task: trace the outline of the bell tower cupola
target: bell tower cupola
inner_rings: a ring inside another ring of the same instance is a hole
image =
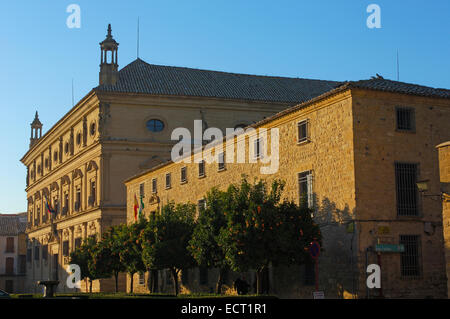
[[[115,85],[118,79],[118,47],[119,43],[114,40],[111,31],[111,23],[108,26],[108,33],[105,40],[100,43],[101,51],[101,58],[99,78],[99,85]]]
[[[30,144],[30,148],[32,147],[38,142],[42,135],[42,128],[43,124],[40,121],[38,116],[38,112],[36,111],[34,120],[33,121],[30,125],[31,125],[31,131]]]

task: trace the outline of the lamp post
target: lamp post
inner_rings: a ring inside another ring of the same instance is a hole
[[[444,202],[450,201],[450,195],[445,192],[441,191],[441,193],[439,194],[425,194],[425,192],[427,192],[429,188],[428,186],[429,182],[429,180],[423,180],[421,181],[417,181],[416,184],[417,187],[419,192],[420,192],[421,196],[428,197],[439,197]]]

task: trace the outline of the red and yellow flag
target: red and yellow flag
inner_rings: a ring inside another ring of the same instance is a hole
[[[134,196],[134,213],[135,221],[137,221],[137,217],[138,209],[139,205],[137,200],[136,193]]]

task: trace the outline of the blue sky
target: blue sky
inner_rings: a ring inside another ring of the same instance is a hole
[[[366,79],[378,73],[389,79],[396,79],[396,51],[400,56],[400,81],[450,89],[450,0],[420,1],[337,1],[333,0],[309,1],[247,1],[237,0],[219,1],[215,0],[201,1],[120,1],[34,0],[30,1],[2,1],[0,5],[0,106],[2,112],[0,130],[2,155],[0,159],[0,213],[12,213],[26,210],[25,178],[26,169],[19,161],[28,149],[31,122],[37,109],[45,132],[71,108],[71,83],[74,78],[75,101],[79,100],[98,84],[99,58],[99,42],[104,39],[108,22],[112,24],[113,36],[119,43],[119,68],[125,66],[136,58],[136,28],[138,15],[140,19],[140,58],[150,63],[254,74],[337,80],[351,80]],[[366,27],[367,7],[372,2],[381,7],[381,29],[370,29]],[[81,7],[81,29],[70,29],[66,26],[67,6],[74,3]]]

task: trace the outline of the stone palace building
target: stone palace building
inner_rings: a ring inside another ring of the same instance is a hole
[[[30,148],[21,159],[27,170],[27,252],[30,257],[27,261],[27,288],[30,292],[42,290],[36,284],[37,280],[56,279],[60,281],[57,291],[69,291],[65,284],[70,253],[89,236],[99,236],[110,226],[126,222],[126,189],[123,180],[170,159],[170,151],[175,142],[171,138],[171,132],[178,127],[193,128],[194,120],[202,120],[205,129],[209,127],[227,128],[244,127],[295,105],[312,99],[335,88],[339,82],[239,74],[149,64],[139,58],[119,70],[118,61],[118,44],[114,39],[109,25],[106,39],[100,43],[100,61],[99,84],[89,92],[43,135],[41,122],[37,112],[31,126]],[[112,291],[114,286],[112,280],[96,280],[93,286],[93,291]],[[46,206],[47,202],[56,210],[56,214],[49,214]],[[123,275],[120,284],[121,290],[125,290],[125,283]],[[82,285],[82,291],[88,286]]]

